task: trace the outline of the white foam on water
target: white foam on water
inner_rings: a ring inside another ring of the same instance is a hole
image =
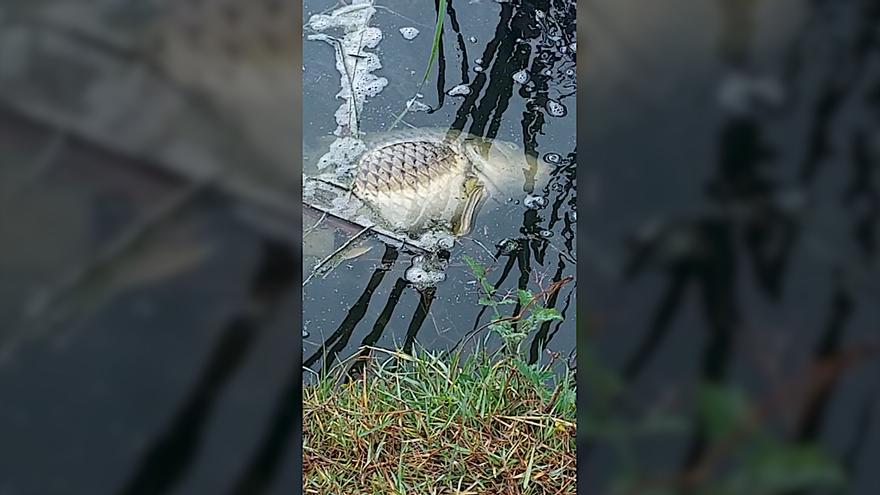
[[[409,111],[418,112],[422,111],[426,112],[432,109],[431,107],[413,98],[407,101],[407,108]]]
[[[366,100],[379,94],[388,85],[388,80],[372,73],[382,68],[378,55],[365,50],[376,48],[384,36],[379,28],[368,26],[369,22],[376,11],[370,0],[354,0],[351,5],[342,7],[329,14],[315,14],[309,20],[308,26],[319,33],[307,36],[308,40],[323,41],[334,47],[337,71],[340,75],[340,90],[335,97],[344,101],[333,115],[337,124],[334,134],[337,138],[331,145],[329,151],[319,159],[318,168],[322,170],[332,166],[338,169],[349,168],[367,147],[359,137],[359,119]],[[342,38],[337,34],[342,31]]]
[[[460,84],[450,89],[447,94],[451,96],[462,96],[470,94],[471,91],[469,86],[465,84]]]
[[[419,34],[419,30],[414,27],[404,27],[399,29],[399,31],[403,37],[407,40],[413,40]]]
[[[549,115],[556,117],[563,117],[567,114],[567,110],[565,106],[561,103],[552,99],[547,101],[546,105],[546,109]]]
[[[513,74],[512,78],[515,82],[520,84],[524,84],[529,81],[530,77],[528,72],[525,70],[520,70]]]
[[[330,146],[329,151],[320,158],[317,166],[320,170],[332,165],[336,167],[337,172],[341,174],[346,172],[346,167],[350,167],[354,162],[366,149],[366,145],[362,140],[351,137],[339,137]]]

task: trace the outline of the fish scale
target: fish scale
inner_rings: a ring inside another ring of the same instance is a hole
[[[408,230],[424,226],[426,222],[449,224],[456,216],[465,196],[463,186],[471,164],[464,155],[451,145],[442,141],[424,139],[392,142],[372,149],[361,157],[352,187],[353,193],[371,207],[394,228]]]
[[[443,180],[452,172],[463,172],[466,168],[467,160],[449,146],[443,143],[427,141],[412,141],[396,143],[377,148],[367,153],[361,158],[354,184],[355,194],[369,198],[380,194],[395,193],[417,192],[421,189],[428,188],[436,181]]]

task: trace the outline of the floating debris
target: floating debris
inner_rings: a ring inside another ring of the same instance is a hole
[[[515,82],[520,84],[524,84],[529,81],[530,77],[527,71],[523,69],[513,74],[512,78]]]
[[[419,101],[414,98],[407,101],[407,110],[415,112],[422,112],[422,111],[426,112],[431,110],[430,106]]]
[[[468,95],[472,92],[469,86],[465,84],[460,84],[450,89],[447,93],[450,96],[463,96]]]
[[[538,195],[529,195],[523,200],[523,204],[529,209],[538,210],[545,207],[550,203],[546,197]]]
[[[562,163],[562,156],[558,153],[550,152],[545,154],[543,159],[547,163],[554,165],[558,165]]]
[[[328,43],[335,49],[336,69],[340,76],[340,91],[335,95],[339,99],[345,100],[334,113],[337,126],[333,134],[338,138],[330,147],[330,151],[321,158],[318,164],[319,171],[331,165],[338,167],[350,166],[352,161],[364,150],[364,143],[358,139],[360,133],[358,116],[363,110],[364,103],[367,99],[375,96],[387,86],[388,80],[373,73],[382,67],[378,55],[366,50],[376,48],[384,35],[380,29],[367,25],[376,11],[371,5],[361,2],[337,9],[330,14],[314,14],[309,21],[309,26],[318,33],[309,35],[307,39]],[[321,32],[330,30],[345,32],[343,39]]]
[[[499,251],[500,255],[506,256],[510,256],[517,253],[520,248],[520,243],[515,239],[509,238],[503,240],[496,244],[496,247]]]
[[[419,242],[420,244],[430,251],[449,250],[454,246],[454,237],[442,231],[432,231],[424,234],[420,237]]]
[[[424,256],[420,255],[413,258],[411,266],[407,268],[404,274],[404,278],[418,288],[423,289],[433,287],[446,280],[446,275],[445,270],[448,263],[435,256]]]
[[[416,244],[429,251],[452,248],[454,236],[466,235],[473,226],[480,205],[486,194],[501,198],[522,190],[524,178],[521,171],[527,164],[526,155],[514,144],[496,140],[488,141],[463,134],[453,139],[445,131],[429,129],[411,129],[388,137],[384,145],[381,138],[371,140],[371,149],[360,157],[351,189],[352,196],[369,207],[364,212],[384,228],[414,240],[424,232],[434,232],[434,238],[417,240]],[[535,180],[548,174],[550,167],[539,167]],[[447,234],[443,240],[437,234]]]
[[[557,117],[563,117],[567,114],[567,110],[565,106],[559,102],[551,99],[548,100],[545,108],[550,116]]]
[[[468,42],[469,41],[472,43],[477,43],[478,41],[478,39],[474,36],[472,36],[468,38]]]
[[[399,31],[403,37],[407,40],[412,40],[417,37],[420,32],[417,28],[413,27],[404,27],[399,29]]]
[[[350,137],[342,137],[332,142],[329,148],[329,151],[320,158],[317,167],[320,171],[330,166],[336,167],[339,173],[344,173],[344,168],[353,166],[354,162],[365,150],[366,146],[362,140]]]
[[[349,261],[357,258],[367,253],[372,250],[372,246],[363,245],[363,246],[356,247],[344,252],[341,257],[341,261]]]

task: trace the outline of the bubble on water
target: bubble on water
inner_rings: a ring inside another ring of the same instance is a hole
[[[566,70],[565,74],[570,77],[575,75],[575,70],[573,69],[568,69],[569,70]]]
[[[478,41],[478,39],[474,36],[472,36],[468,38],[468,42],[469,41],[472,43],[477,43]]]
[[[468,95],[472,92],[469,86],[465,84],[460,84],[450,89],[447,94],[451,96],[461,96]]]
[[[414,27],[404,27],[399,29],[399,31],[403,37],[407,40],[413,40],[419,34],[419,30]]]
[[[562,162],[562,156],[558,153],[550,152],[545,154],[543,158],[545,162],[550,164],[557,165]]]
[[[302,338],[309,338],[310,336],[309,332],[305,331],[307,330],[302,330]]]
[[[509,238],[499,241],[496,245],[497,250],[498,248],[500,254],[504,256],[509,256],[514,254],[519,251],[520,245],[518,241],[514,239]]]
[[[476,58],[478,59],[475,59],[474,63],[478,65],[482,65],[483,61],[481,58]]]
[[[550,238],[554,236],[554,232],[550,230],[541,230],[539,234],[542,238]]]
[[[537,210],[541,209],[547,206],[549,202],[548,199],[543,196],[537,195],[528,195],[523,201],[523,203],[527,208]]]
[[[577,222],[577,213],[576,211],[572,211],[570,214],[570,218],[572,222]]]
[[[430,111],[431,107],[413,98],[407,102],[407,110],[415,112],[420,112],[424,111],[425,112]]]
[[[552,69],[548,68],[546,68],[540,73],[545,76],[551,76],[552,74]]]
[[[480,66],[475,66],[473,70],[478,73],[482,72],[483,70],[484,69]]]
[[[565,106],[561,103],[555,100],[549,99],[546,104],[546,109],[549,115],[556,117],[563,117],[567,114],[567,110]]]
[[[512,77],[514,81],[520,84],[524,84],[529,81],[529,75],[527,71],[523,69],[514,73]]]

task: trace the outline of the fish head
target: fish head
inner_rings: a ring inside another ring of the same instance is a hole
[[[487,192],[502,195],[516,194],[524,192],[531,194],[535,189],[537,184],[541,184],[549,177],[549,172],[543,162],[525,153],[523,147],[511,142],[496,139],[470,138],[463,143],[463,147],[468,158],[472,164],[474,172],[486,186]]]

